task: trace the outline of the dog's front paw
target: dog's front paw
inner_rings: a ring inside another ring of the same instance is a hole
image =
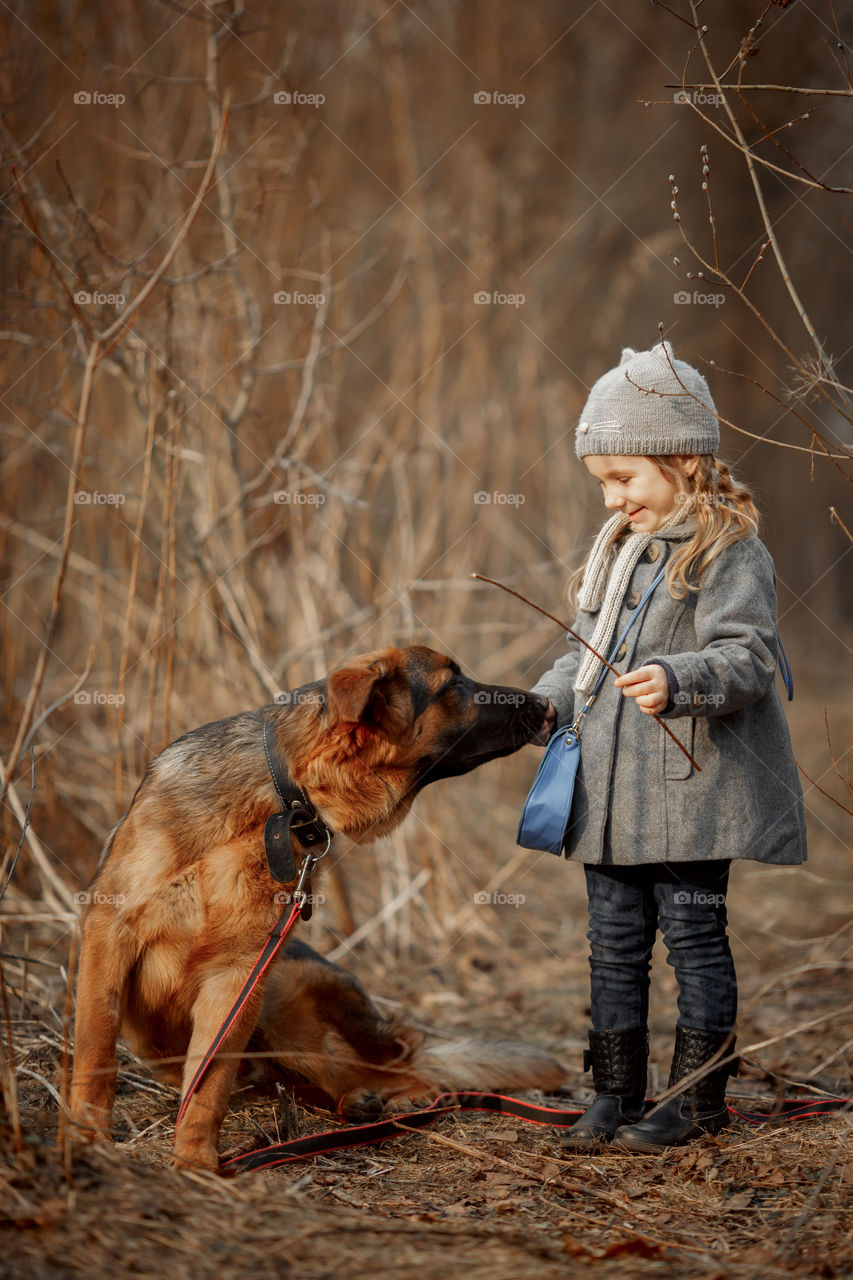
[[[175,1148],[170,1165],[174,1168],[195,1172],[219,1173],[219,1160],[217,1148],[213,1145],[198,1143],[191,1144],[187,1143]]]
[[[70,1120],[71,1136],[73,1141],[82,1145],[86,1145],[96,1142],[113,1142],[113,1137],[111,1132],[112,1110],[100,1107],[78,1105],[72,1109]]]
[[[345,1095],[338,1104],[338,1111],[349,1121],[368,1121],[386,1116],[399,1115],[412,1111],[422,1110],[430,1105],[435,1099],[435,1094],[396,1096],[390,1097],[382,1093],[365,1089],[353,1091]]]
[[[425,1110],[435,1101],[435,1094],[431,1094],[399,1096],[385,1100],[385,1109],[387,1114],[397,1115],[408,1112]]]
[[[377,1119],[383,1116],[386,1110],[386,1102],[379,1093],[366,1089],[352,1091],[346,1094],[339,1100],[337,1110],[347,1121],[368,1121]]]

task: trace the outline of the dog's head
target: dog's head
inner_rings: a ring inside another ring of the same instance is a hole
[[[340,825],[341,801],[346,795],[346,817],[339,829],[364,840],[391,830],[403,818],[416,794],[427,784],[443,778],[461,775],[488,761],[512,753],[525,744],[541,740],[547,700],[519,689],[478,683],[464,674],[454,660],[433,650],[416,646],[408,648],[389,648],[356,657],[302,693],[303,704],[312,710],[301,715],[301,730],[292,722],[287,726],[287,750],[295,780],[303,782],[319,806],[333,798]]]

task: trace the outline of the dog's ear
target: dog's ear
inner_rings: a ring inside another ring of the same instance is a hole
[[[353,665],[344,667],[331,675],[328,686],[330,707],[337,721],[356,723],[362,720],[379,681],[384,678],[385,672],[380,668],[367,668]]]
[[[393,678],[395,669],[393,662],[378,660],[365,667],[356,660],[353,664],[344,667],[330,676],[328,689],[330,710],[338,723],[358,724],[380,730],[386,737],[405,732],[411,720],[409,701],[401,692]]]

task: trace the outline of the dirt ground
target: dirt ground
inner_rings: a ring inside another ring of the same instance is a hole
[[[8,1114],[0,1131],[0,1275],[13,1278],[132,1275],[205,1278],[366,1275],[443,1280],[449,1271],[478,1277],[673,1276],[756,1278],[853,1274],[853,1172],[849,1115],[755,1126],[736,1119],[727,1131],[666,1157],[562,1155],[557,1130],[469,1112],[449,1115],[424,1132],[227,1181],[168,1168],[178,1096],[124,1053],[115,1118],[125,1139],[113,1146],[63,1152],[56,1144],[65,1027],[67,923],[7,923],[3,935],[8,1024],[14,1041],[24,1150],[16,1153]],[[547,855],[514,857],[513,828],[529,770],[504,761],[454,784],[452,812],[430,802],[429,821],[443,823],[445,843],[475,847],[474,813],[488,783],[492,819],[488,846],[479,830],[479,861],[465,853],[471,893],[446,907],[429,946],[415,927],[412,944],[393,956],[374,934],[346,961],[383,1003],[450,1032],[517,1036],[543,1043],[565,1062],[568,1089],[580,1102],[590,1095],[579,1063],[587,1025],[586,925],[581,872]],[[850,823],[840,809],[807,784],[811,860],[801,869],[735,866],[730,895],[731,932],[740,982],[739,1046],[746,1060],[728,1095],[733,1106],[769,1108],[783,1091],[813,1098],[851,1095]],[[222,1152],[229,1155],[277,1138],[288,1118],[302,1134],[336,1127],[329,1113],[271,1097],[237,1092],[223,1132]],[[651,1090],[660,1089],[668,1068],[675,1014],[674,977],[661,952],[654,957]],[[795,740],[809,744],[800,763],[836,795],[818,700],[791,714]],[[476,903],[473,896],[501,866],[508,870],[500,889],[523,902]],[[320,911],[302,935],[327,952],[333,943]],[[833,710],[836,758],[851,726]],[[370,884],[353,893],[360,919],[370,914]],[[27,905],[11,890],[3,907],[10,916]]]

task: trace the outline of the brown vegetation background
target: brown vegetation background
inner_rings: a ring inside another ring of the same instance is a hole
[[[756,1001],[746,1023],[775,1042],[763,1065],[806,1075],[832,1055],[834,1079],[843,1078],[850,1014],[837,1020],[815,995],[816,972],[835,1001],[849,978],[851,650],[850,15],[832,5],[730,3],[698,18],[711,26],[704,47],[722,81],[833,90],[812,95],[727,89],[721,106],[687,4],[16,2],[2,8],[2,747],[4,879],[28,827],[4,905],[8,940],[57,966],[59,1001],[76,891],[85,890],[105,834],[126,808],[147,762],[169,739],[206,721],[270,699],[375,646],[420,642],[451,653],[480,679],[529,686],[561,650],[556,627],[468,575],[474,570],[501,578],[557,613],[565,580],[583,556],[603,511],[573,451],[573,431],[588,385],[630,345],[646,348],[659,339],[704,369],[723,420],[721,452],[757,490],[779,579],[780,624],[798,693],[788,710],[805,779],[812,860],[801,870],[741,869],[731,911],[744,991]],[[577,869],[522,853],[513,844],[518,811],[537,762],[532,751],[430,790],[402,832],[371,850],[348,850],[326,884],[328,899],[305,935],[331,954],[357,953],[393,996],[413,973],[440,975],[430,1016],[453,1014],[458,991],[473,999],[479,1022],[504,1021],[513,950],[538,1027],[573,1060],[585,1033],[584,907]],[[806,1001],[823,1017],[820,1043],[789,1037]],[[521,907],[476,904],[478,890],[526,895]],[[672,1026],[672,987],[661,973],[661,1028]],[[751,143],[758,192],[728,113]],[[769,1005],[769,1029],[748,1022]]]
[[[38,710],[67,693],[95,650],[86,684],[38,733],[33,821],[68,883],[84,885],[102,836],[127,804],[146,761],[176,733],[319,675],[340,658],[387,643],[423,642],[453,653],[482,679],[529,684],[561,647],[553,626],[466,576],[474,569],[509,580],[552,608],[601,518],[596,492],[573,455],[572,431],[587,388],[626,345],[652,345],[661,323],[680,356],[742,375],[709,374],[722,417],[759,437],[809,448],[814,438],[787,404],[849,446],[851,426],[806,388],[754,315],[724,290],[694,279],[670,207],[669,174],[678,181],[681,226],[710,251],[698,147],[709,144],[716,233],[725,269],[742,280],[766,239],[743,158],[719,136],[721,109],[672,103],[693,37],[671,14],[594,6],[567,22],[563,6],[509,4],[176,6],[64,4],[6,14],[4,264],[4,717],[7,759],[46,636],[88,348],[122,307],[72,303],[79,292],[134,301],[172,244],[201,181],[227,101],[228,132],[201,210],[156,289],[95,365],[76,488],[70,556]],[[839,467],[723,428],[723,452],[758,490],[780,581],[780,621],[803,701],[845,694],[851,626],[851,545],[827,510],[850,502]],[[765,196],[791,276],[844,380],[851,270],[847,200],[764,171]],[[827,14],[796,6],[769,9],[754,65],[767,83],[844,86]],[[823,183],[844,182],[849,104],[822,98],[793,100],[799,118],[784,138]],[[815,354],[769,254],[752,274],[748,294],[799,359]],[[741,4],[713,29],[722,71],[757,12]],[[482,824],[494,777],[521,779],[531,768],[519,760],[463,784]],[[415,861],[437,851],[425,818],[398,841]],[[785,95],[755,96],[769,130],[793,117]],[[460,804],[460,787],[419,805],[432,814]],[[525,297],[523,304],[477,305],[478,291]],[[673,302],[697,287],[724,304]],[[475,102],[481,93],[524,96],[523,104]],[[793,168],[768,140],[756,152]],[[326,301],[275,304],[282,292]],[[686,82],[708,78],[694,54]],[[122,95],[119,105],[74,98]]]

